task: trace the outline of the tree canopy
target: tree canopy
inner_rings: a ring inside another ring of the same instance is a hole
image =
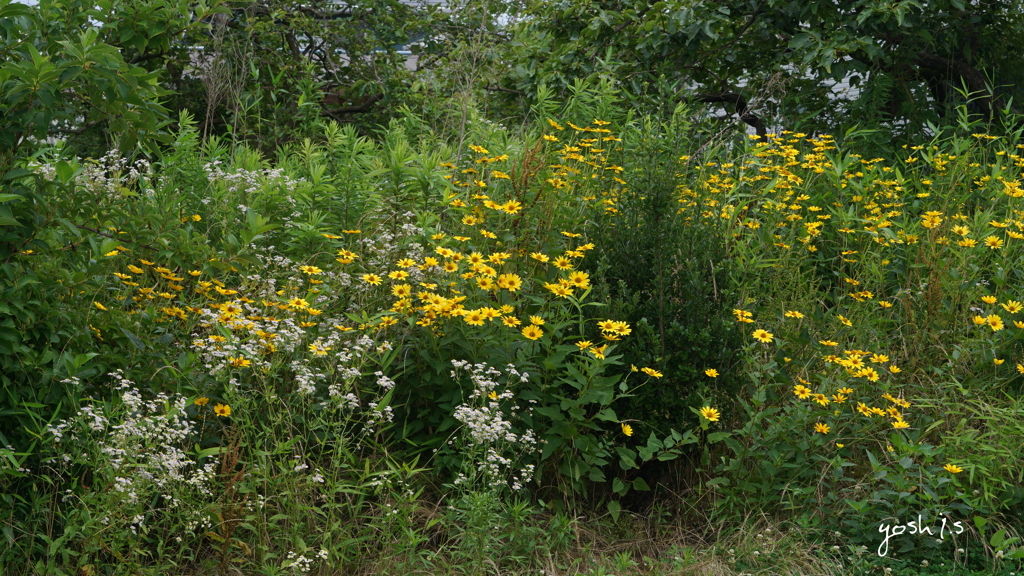
[[[809,0],[622,0],[610,1],[562,0],[532,3],[529,17],[518,30],[518,58],[506,79],[508,87],[528,92],[539,83],[567,86],[577,77],[605,76],[619,81],[625,90],[636,95],[671,89],[670,97],[690,92],[700,101],[735,104],[747,123],[758,127],[760,120],[748,107],[750,100],[768,92],[779,107],[779,117],[789,127],[825,128],[872,116],[885,121],[941,121],[966,94],[980,114],[991,115],[1019,95],[1024,68],[1019,64],[1024,54],[1024,9],[1014,0]],[[828,96],[840,83],[854,87],[847,96]]]

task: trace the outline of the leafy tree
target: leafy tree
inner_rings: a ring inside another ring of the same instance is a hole
[[[32,172],[29,163],[50,138],[77,133],[96,125],[112,138],[111,145],[131,151],[141,141],[158,142],[169,118],[159,100],[167,94],[159,83],[159,73],[139,66],[167,52],[179,33],[201,21],[208,9],[193,10],[188,3],[152,2],[43,2],[38,8],[0,0],[0,417],[0,443],[16,446],[22,458],[32,457],[32,431],[63,415],[77,403],[77,387],[61,381],[97,368],[83,368],[96,354],[87,352],[89,330],[80,311],[71,311],[63,302],[75,291],[90,285],[100,271],[89,250],[76,247],[86,241],[82,231],[111,236],[78,217],[88,203],[57,203],[53,196],[54,186],[71,187],[76,170],[68,162],[59,162],[53,183]],[[65,246],[53,241],[55,227],[78,240]],[[4,467],[0,474],[21,474]],[[149,14],[150,20],[133,19]]]
[[[488,5],[495,0],[476,0],[443,4],[429,0],[373,0],[357,3],[328,0],[260,0],[233,4],[230,12],[216,19],[209,35],[194,38],[188,61],[173,62],[169,67],[169,85],[182,95],[181,107],[205,101],[205,108],[196,111],[205,116],[205,131],[232,132],[270,149],[282,142],[307,136],[302,128],[315,126],[315,119],[324,118],[370,126],[382,125],[403,105],[414,107],[426,101],[421,79],[446,77],[440,70],[464,41],[496,26],[491,15],[501,10]]]
[[[761,134],[767,129],[754,100],[770,100],[779,105],[780,123],[792,129],[824,129],[870,119],[912,121],[911,129],[927,121],[951,120],[953,106],[968,95],[976,112],[991,118],[1020,94],[1024,70],[1019,64],[1024,52],[1024,12],[1014,0],[877,0],[793,2],[789,0],[620,0],[600,2],[563,0],[534,3],[518,31],[514,63],[506,77],[507,87],[532,94],[540,82],[564,88],[580,77],[609,77],[620,81],[625,90],[647,104],[670,103],[682,92],[692,92],[697,101],[727,105]],[[849,96],[830,95],[836,84],[845,81],[855,88]]]

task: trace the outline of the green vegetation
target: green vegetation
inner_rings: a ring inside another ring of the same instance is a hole
[[[342,9],[328,2],[45,2],[34,8],[0,0],[0,566],[14,575],[277,574],[1016,574],[1024,568],[1024,458],[1020,453],[1024,335],[1024,129],[1005,92],[972,90],[933,116],[908,107],[903,121],[863,130],[836,115],[792,116],[794,100],[762,91],[758,134],[707,117],[709,99],[648,64],[714,51],[705,64],[760,91],[754,67],[785,67],[795,55],[765,43],[764,61],[742,60],[784,12],[795,23],[809,19],[769,2],[726,11],[664,4],[638,9],[635,21],[609,21],[572,30],[595,5],[531,4],[523,22],[503,22],[511,4],[468,3],[455,12],[384,2]],[[910,26],[917,43],[964,12],[1003,23],[975,33],[970,71],[1011,75],[995,45],[1020,22],[1001,5],[935,7],[907,2],[819,16],[832,27],[810,59],[820,67],[870,67],[868,96],[909,79],[911,38],[881,57],[870,47]],[[648,54],[663,12],[717,23],[665,35]],[[392,48],[416,40],[423,67],[413,71]],[[583,65],[596,40],[603,52],[648,57]],[[858,49],[823,55],[853,29]],[[935,44],[927,56],[955,61],[951,46]]]

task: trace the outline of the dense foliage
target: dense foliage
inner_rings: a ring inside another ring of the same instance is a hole
[[[964,2],[960,0],[830,2],[826,1],[792,2],[779,0],[598,2],[594,1],[535,2],[519,30],[515,66],[506,75],[507,84],[530,94],[540,82],[566,89],[577,79],[602,77],[614,80],[646,107],[671,106],[673,101],[689,99],[722,107],[763,134],[779,125],[797,131],[839,131],[864,122],[887,122],[900,131],[918,135],[929,123],[948,123],[955,117],[954,108],[969,98],[974,113],[993,118],[1009,107],[1019,110],[1023,46],[1018,40],[1024,28],[1024,17],[1015,1]]]
[[[537,4],[531,18],[499,25],[501,5],[469,4],[461,14],[391,2],[344,7],[325,2],[46,2],[32,8],[0,0],[0,477],[0,565],[11,574],[378,573],[697,573],[1016,573],[1023,557],[1024,461],[1021,457],[1024,296],[1018,289],[1024,250],[1024,145],[1017,116],[951,100],[930,134],[903,145],[874,130],[819,131],[843,122],[807,120],[816,130],[744,133],[705,117],[706,93],[678,103],[679,80],[652,69],[634,86],[627,58],[589,70],[578,56],[593,29],[610,55],[682,17],[717,23],[662,35],[646,64],[669,65],[676,33],[702,38],[687,54],[712,50],[718,73],[754,82],[756,64],[783,70],[794,57],[767,30],[816,26],[823,46],[855,31],[858,50],[807,61],[864,72],[874,90],[906,71],[911,48],[953,61],[952,44],[926,43],[925,30],[962,24],[950,14],[990,15],[1013,29],[1016,15],[997,3],[946,6],[923,15],[921,4],[809,12],[767,1],[732,12],[663,4],[640,8],[635,19],[591,25],[571,5]],[[1014,74],[990,47],[1005,32],[983,26],[970,67]],[[391,48],[418,42],[431,64],[416,72]],[[747,33],[766,44],[756,61]]]

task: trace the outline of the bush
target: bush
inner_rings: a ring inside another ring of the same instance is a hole
[[[729,311],[739,303],[730,278],[734,272],[724,233],[716,226],[706,226],[695,209],[681,206],[677,175],[681,156],[694,145],[687,138],[690,127],[683,121],[686,111],[680,108],[672,122],[639,126],[627,133],[618,153],[623,159],[629,186],[602,199],[611,205],[593,222],[591,236],[601,248],[598,258],[589,263],[601,300],[615,316],[625,318],[636,328],[636,335],[620,348],[629,361],[656,367],[665,377],[637,390],[627,402],[630,413],[660,433],[688,428],[700,423],[690,407],[710,405],[723,406],[727,420],[730,416],[729,406],[741,383],[728,368],[738,364],[742,340]],[[709,376],[709,368],[723,376]]]

